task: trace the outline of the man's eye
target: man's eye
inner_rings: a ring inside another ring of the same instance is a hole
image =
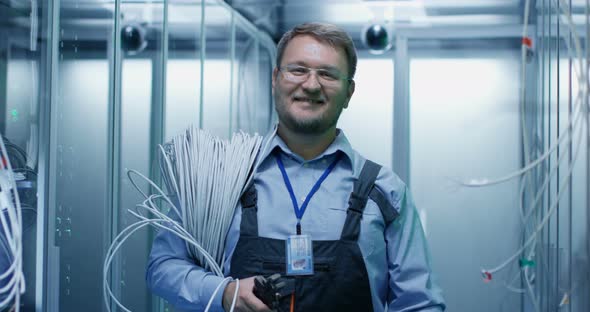
[[[304,75],[308,73],[308,70],[305,68],[297,67],[295,68],[291,68],[290,67],[289,72],[296,75]]]
[[[320,77],[331,80],[336,80],[338,79],[338,75],[335,73],[328,71],[320,71],[317,73],[321,76]]]

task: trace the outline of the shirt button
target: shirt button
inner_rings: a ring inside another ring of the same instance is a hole
[[[324,158],[321,162],[323,163],[321,164],[326,164],[327,162],[326,158],[325,160]]]
[[[307,197],[301,197],[301,202],[304,202],[306,198]]]
[[[304,167],[306,168],[310,166],[309,165],[308,163],[304,163],[303,166]]]

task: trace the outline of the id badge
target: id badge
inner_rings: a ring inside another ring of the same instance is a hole
[[[286,266],[286,271],[287,275],[310,275],[314,274],[313,254],[312,241],[310,235],[290,235],[286,242],[286,253],[287,257]]]

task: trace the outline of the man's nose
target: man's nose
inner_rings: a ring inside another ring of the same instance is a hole
[[[311,92],[315,91],[319,91],[321,89],[321,85],[318,79],[317,73],[315,71],[311,71],[306,79],[302,84],[302,87],[308,91]]]

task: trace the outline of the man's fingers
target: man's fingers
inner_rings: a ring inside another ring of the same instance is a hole
[[[248,308],[252,310],[254,312],[272,312],[272,310],[267,306],[258,298],[252,293],[250,297],[245,298],[244,302]]]
[[[241,279],[238,291],[236,304],[234,312],[272,312],[272,310],[268,307],[258,298],[253,294],[254,280],[254,276],[249,278]],[[234,296],[234,292],[238,284],[234,281],[229,283],[224,291],[223,305],[225,310],[229,311]]]

